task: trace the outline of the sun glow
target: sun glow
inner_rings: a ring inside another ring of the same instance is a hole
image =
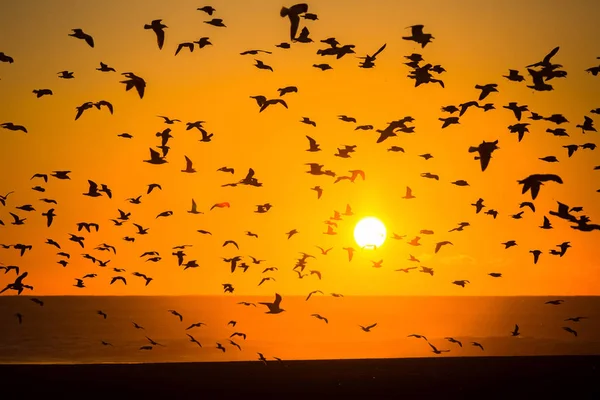
[[[362,248],[375,248],[379,247],[384,243],[386,236],[386,229],[384,224],[378,219],[374,217],[367,217],[360,220],[357,224],[354,230],[354,237],[357,244]]]

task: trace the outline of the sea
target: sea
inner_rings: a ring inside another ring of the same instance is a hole
[[[0,296],[0,364],[156,363],[161,362],[245,361],[258,359],[260,352],[268,359],[297,360],[466,356],[579,355],[600,355],[600,297],[386,297],[356,296],[338,297],[316,294],[308,300],[303,296],[285,296],[280,306],[287,311],[277,314],[266,314],[267,308],[258,302],[272,301],[273,297],[203,296],[118,296],[73,296],[39,297],[44,306],[37,304],[28,296]],[[559,305],[544,304],[557,298],[565,301]],[[511,336],[515,324],[519,325],[519,336]],[[450,350],[436,356],[430,344],[439,350]],[[573,317],[586,317],[577,322],[565,320]],[[462,345],[448,341],[447,336],[460,341]],[[168,310],[173,310],[182,315],[181,320]],[[572,328],[578,335],[565,331],[564,327]],[[424,335],[427,339],[411,337],[412,334]],[[188,329],[193,323],[206,324]],[[313,314],[327,318],[327,322],[317,318]],[[481,344],[483,348],[473,346],[472,341]],[[361,329],[375,324],[368,332]],[[188,334],[201,344],[192,343]],[[22,323],[16,316],[22,314]],[[98,311],[107,314],[105,319]]]

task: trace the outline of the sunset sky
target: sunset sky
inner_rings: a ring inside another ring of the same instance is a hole
[[[560,203],[582,207],[593,223],[600,223],[600,170],[600,150],[579,149],[570,159],[562,145],[600,143],[597,132],[580,133],[585,115],[593,118],[600,131],[600,116],[589,112],[600,106],[600,78],[584,71],[600,64],[599,1],[357,1],[310,1],[309,12],[319,15],[316,21],[301,19],[301,27],[307,26],[314,43],[293,43],[287,51],[274,45],[289,41],[289,19],[280,17],[281,1],[140,1],[3,1],[0,7],[0,51],[13,58],[15,63],[0,63],[0,121],[27,126],[28,134],[0,129],[0,196],[14,190],[0,210],[0,244],[28,243],[34,247],[21,258],[15,249],[0,249],[0,262],[30,272],[26,282],[34,286],[34,295],[146,295],[221,294],[223,283],[232,283],[236,295],[306,294],[314,289],[351,295],[600,295],[600,231],[582,232],[570,228],[570,223],[547,214]],[[353,237],[354,224],[367,215],[379,218],[387,226],[388,238],[380,249],[357,251],[351,263],[342,247],[358,248]],[[526,111],[521,121],[532,124],[521,143],[506,127],[517,122],[512,112],[501,107],[515,101],[542,115],[563,114],[570,122],[562,125],[571,137],[555,137],[545,130],[558,127],[549,121],[531,121]],[[561,48],[551,61],[563,65],[569,76],[551,81],[554,92],[534,92],[525,66],[539,61],[557,45]],[[498,83],[498,91],[479,103],[495,103],[496,110],[469,109],[457,124],[441,130],[442,107],[478,99],[476,84]],[[447,71],[439,76],[446,85],[427,84],[414,88],[404,56],[421,53],[426,63],[442,65]],[[531,201],[530,193],[523,195],[517,181],[535,173],[560,174],[565,184],[546,183],[535,201],[536,213],[518,207],[522,201]],[[405,116],[414,117],[415,134],[401,133],[377,145],[377,132],[355,130],[356,125],[372,125],[378,130]],[[342,175],[355,168],[365,171],[366,181],[333,183],[335,178],[305,174],[311,161]],[[149,149],[161,143],[154,133],[172,128],[167,165],[148,165]],[[356,52],[339,59],[315,55],[328,36],[355,47]],[[467,150],[483,141],[500,141],[486,172]],[[299,91],[282,96],[290,109],[275,105],[261,113],[252,96],[279,97],[276,89],[294,85]],[[144,98],[124,89],[122,72],[133,72],[148,82]],[[324,279],[312,275],[300,280],[293,268],[302,251],[314,255],[305,271],[320,270]],[[196,260],[201,267],[184,271],[178,266],[171,247],[190,243],[185,261]],[[423,49],[415,42],[402,40],[417,23],[435,38]],[[89,179],[112,188],[113,199],[84,197]],[[334,210],[342,212],[349,203],[356,215],[339,220],[335,236],[323,235]],[[101,99],[113,103],[114,111],[90,109],[74,122],[77,105]],[[158,18],[168,26],[163,50],[158,49],[155,34],[143,26]],[[174,55],[177,44],[209,37],[213,45]],[[240,255],[251,266],[247,272],[231,272],[222,258]],[[57,170],[71,170],[71,180],[29,180],[33,175]],[[241,180],[252,167],[263,187],[220,185]],[[359,57],[372,53],[387,43],[372,69],[358,68]],[[56,248],[44,243],[50,237],[72,256],[66,269],[59,265]],[[213,139],[204,144],[197,129],[185,131],[185,123],[201,120]],[[496,220],[471,206],[480,197],[499,213]],[[93,36],[95,48],[67,35],[76,27]],[[97,222],[99,233],[77,232],[76,222]],[[566,240],[573,246],[562,258],[547,252]],[[332,156],[343,145],[357,145],[349,160]],[[423,265],[436,270],[433,277],[413,269],[407,274],[394,269]],[[510,69],[518,69],[528,82],[515,83],[503,78]],[[110,220],[119,216],[118,209],[132,213],[130,221],[116,227]],[[90,273],[99,274],[82,289],[74,287],[75,279]],[[163,259],[157,263],[145,262],[140,254],[157,250]],[[111,263],[104,269],[81,257],[84,252]],[[57,216],[49,229],[41,213],[53,207]],[[317,140],[323,151],[310,154],[306,134]],[[117,247],[117,255],[93,249],[103,242]],[[68,240],[71,233],[85,237],[85,250]],[[14,281],[15,273],[0,274],[0,289]],[[193,161],[197,174],[184,174],[185,155]],[[37,99],[31,90],[49,88],[55,94]],[[211,17],[195,9],[208,3],[217,10]],[[24,225],[14,227],[9,211],[27,219]],[[74,71],[75,80],[58,79],[58,71]],[[257,204],[272,203],[267,214],[254,213]],[[179,119],[183,122],[167,126],[157,114]],[[134,270],[155,278],[147,288]],[[274,72],[255,68],[255,58],[273,67]],[[239,55],[249,49],[269,50],[273,54]],[[204,214],[189,215],[192,197]],[[544,215],[549,216],[554,229],[540,230]],[[150,229],[147,236],[137,235],[133,222]],[[204,24],[212,18],[222,18],[226,28]],[[461,232],[448,232],[462,221],[472,224]],[[328,62],[334,69],[322,72],[311,65]],[[149,183],[161,183],[162,189],[145,195]],[[209,210],[213,203],[230,202],[231,208]],[[129,285],[109,282],[116,275],[126,276]],[[419,176],[425,171],[440,175],[439,182]],[[356,118],[357,124],[339,121],[341,113]],[[537,266],[529,250],[544,251]],[[548,164],[538,158],[553,155],[561,162]],[[102,61],[118,72],[96,71]],[[514,239],[518,245],[506,251],[501,243]],[[421,247],[408,246],[407,242],[420,235]],[[409,185],[416,199],[401,199]],[[472,283],[462,288],[451,283],[464,278]],[[435,255],[436,242],[452,241]],[[320,200],[311,188],[318,185],[325,190]],[[316,128],[299,122],[305,116],[316,122]],[[36,211],[28,212],[14,208],[30,203]],[[450,184],[456,179],[469,181],[466,188]],[[225,166],[236,169],[234,175],[216,171]],[[125,199],[141,195],[141,204],[131,204]],[[39,202],[39,198],[56,199],[58,206]],[[406,152],[388,152],[389,146],[402,146]],[[389,238],[393,232],[407,237],[401,241]],[[373,269],[371,261],[383,260],[382,268]],[[278,271],[262,274],[264,267],[279,267]],[[256,286],[267,275],[277,280]],[[288,240],[286,233],[294,228],[300,232]],[[316,246],[333,249],[325,257]],[[254,266],[248,256],[267,261]],[[234,239],[241,248],[221,245]],[[45,194],[30,189],[38,185],[45,187]],[[259,234],[258,239],[244,235],[247,230]],[[434,156],[429,161],[418,156],[426,152]],[[174,216],[155,218],[170,209]],[[525,210],[520,221],[509,217]],[[434,235],[419,234],[422,229],[434,230]],[[488,276],[491,272],[503,273],[502,279]],[[124,236],[136,237],[134,244],[123,240]],[[133,139],[117,137],[127,131]],[[421,263],[407,261],[413,254]]]

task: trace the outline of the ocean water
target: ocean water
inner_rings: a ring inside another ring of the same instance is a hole
[[[305,297],[285,296],[281,305],[287,311],[277,315],[265,314],[266,307],[237,305],[241,301],[255,302],[272,301],[273,298],[225,296],[112,297],[89,296],[40,297],[45,306],[36,305],[28,296],[0,296],[0,363],[129,363],[256,360],[259,351],[268,358],[295,359],[333,359],[419,357],[435,356],[427,342],[406,336],[415,333],[423,335],[440,350],[451,350],[441,356],[579,355],[600,354],[600,297],[562,297],[566,301],[558,306],[543,304],[557,297],[374,297],[360,296],[339,298],[316,295],[306,302]],[[146,336],[163,345],[144,352],[140,347],[149,344]],[[242,349],[233,346],[228,340],[233,332],[246,333],[246,340],[238,336],[232,338]],[[520,325],[521,337],[509,335],[516,323]],[[565,322],[566,317],[588,316],[579,322]],[[207,326],[185,330],[190,324],[203,321]],[[462,342],[463,348],[449,342],[444,337],[452,337]],[[187,333],[191,334],[202,344],[202,348],[190,342]],[[358,325],[366,326],[378,323],[370,332],[364,332]],[[577,337],[563,330],[567,325],[577,331]],[[328,319],[328,324],[312,316],[316,312]],[[172,308],[183,316],[183,321],[169,313]],[[484,345],[484,351],[471,345],[472,340]],[[22,324],[18,323],[15,313],[23,314]],[[96,313],[99,309],[108,314],[106,319]],[[226,351],[217,350],[217,343],[221,343]],[[238,322],[234,328],[227,323],[232,320]],[[133,321],[141,326],[144,330],[134,328]],[[109,342],[112,346],[102,345],[102,341]]]

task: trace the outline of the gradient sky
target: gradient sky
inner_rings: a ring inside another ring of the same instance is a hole
[[[453,1],[343,1],[310,1],[319,21],[304,21],[316,43],[294,45],[287,51],[273,46],[289,39],[289,21],[279,16],[281,1],[211,1],[227,29],[201,23],[212,18],[195,9],[205,4],[184,0],[171,3],[154,0],[88,2],[84,1],[4,1],[0,6],[0,51],[14,58],[14,64],[0,63],[0,121],[25,125],[30,133],[0,130],[0,194],[15,191],[0,210],[0,244],[33,244],[33,250],[20,258],[17,251],[0,249],[0,262],[27,270],[35,294],[142,295],[222,294],[221,283],[233,283],[237,294],[305,294],[314,289],[351,295],[600,295],[598,265],[600,232],[575,232],[565,221],[551,217],[554,230],[538,229],[557,201],[580,207],[596,224],[600,218],[600,176],[598,151],[580,150],[568,159],[563,144],[599,143],[597,133],[582,134],[575,126],[600,105],[600,79],[583,70],[599,64],[600,4],[595,1]],[[561,49],[552,61],[563,65],[569,77],[553,80],[554,92],[537,92],[503,78],[510,67],[526,75],[525,65],[539,61],[556,45]],[[506,127],[517,122],[511,111],[501,108],[513,100],[544,116],[562,112],[569,120],[570,138],[559,138],[545,132],[553,123],[530,120],[530,133],[519,143]],[[377,216],[390,232],[408,236],[402,241],[388,239],[380,249],[358,252],[351,264],[341,247],[356,246],[352,234],[355,223],[363,216]],[[214,135],[212,143],[197,142],[201,135],[174,124],[167,165],[155,166],[142,162],[158,141],[154,134],[167,127],[157,114],[188,121],[206,120],[205,128]],[[486,113],[472,108],[461,119],[461,125],[441,130],[440,107],[478,99],[476,84],[498,83],[500,93],[491,94],[483,103],[493,102],[497,109]],[[557,173],[565,182],[543,186],[533,214],[526,209],[522,220],[511,219],[522,201],[530,201],[516,181],[534,173]],[[445,89],[433,84],[415,88],[403,56],[420,52],[428,63],[443,65]],[[401,134],[377,145],[375,131],[354,131],[355,125],[336,119],[342,113],[382,130],[388,121],[414,116],[415,134]],[[308,162],[318,162],[341,175],[354,168],[366,171],[366,181],[334,183],[329,177],[306,175]],[[251,94],[277,98],[277,88],[295,84],[300,92],[284,95],[290,109],[274,106],[260,114]],[[467,150],[470,146],[498,139],[500,147],[485,173]],[[357,53],[338,60],[314,54],[326,46],[318,41],[333,36],[342,44],[355,44]],[[252,256],[268,261],[232,275],[221,257]],[[300,251],[315,255],[306,268],[322,271],[323,281],[313,276],[300,280],[292,269]],[[436,39],[425,48],[401,38],[413,24],[422,24]],[[100,232],[87,234],[85,250],[67,239],[81,221],[100,223]],[[133,72],[148,82],[143,100],[119,83],[125,70]],[[196,259],[201,267],[183,272],[171,254],[173,245],[190,244],[186,260]],[[327,236],[324,221],[350,203],[356,215],[340,221],[336,236]],[[110,100],[116,112],[90,110],[74,122],[75,108],[86,101]],[[158,50],[155,35],[142,26],[160,17],[168,27],[164,49]],[[114,199],[84,197],[88,179],[110,186]],[[194,40],[207,35],[214,45],[173,56],[178,43]],[[409,253],[436,271],[434,277],[414,271],[404,274],[393,269],[409,267]],[[251,166],[264,187],[220,187],[243,178]],[[372,69],[359,69],[357,56],[372,54],[385,42],[387,46]],[[37,199],[46,197],[58,200],[55,223],[48,229],[41,214],[51,207]],[[56,170],[71,170],[71,181],[29,179],[32,175]],[[66,269],[57,264],[56,248],[43,243],[51,237],[72,255]],[[500,214],[497,219],[476,212],[471,205],[480,197]],[[95,38],[95,49],[68,35],[72,28],[81,28]],[[114,267],[127,269],[128,286],[108,285]],[[275,281],[256,287],[266,266],[278,266]],[[561,258],[548,255],[547,251],[565,240],[574,246]],[[108,220],[118,216],[117,208],[133,213],[130,221],[118,228]],[[334,157],[337,146],[358,145],[351,159]],[[91,272],[99,275],[83,289],[73,287],[74,279]],[[111,263],[103,269],[80,257],[85,251]],[[144,262],[141,253],[158,250],[163,258],[159,263]],[[434,230],[434,236],[421,235],[421,247],[406,245],[422,229]],[[309,154],[305,134],[317,139],[323,151]],[[103,241],[118,247],[117,255],[92,250]],[[198,174],[183,174],[184,154],[192,159]],[[147,287],[129,273],[140,271],[156,279]],[[28,218],[24,226],[12,226],[9,211]],[[36,99],[32,89],[51,88],[55,95]],[[255,57],[274,67],[274,73],[253,67]],[[238,55],[249,48],[273,51],[271,55]],[[148,236],[135,235],[133,221],[151,229]],[[101,61],[118,70],[116,74],[95,71]],[[254,214],[256,204],[274,204],[267,214]],[[145,196],[148,183],[159,182],[164,189]],[[57,79],[57,71],[74,70],[74,80]],[[447,232],[463,220],[472,224],[462,232]],[[232,208],[209,211],[211,204],[229,201]],[[545,251],[537,265],[532,264],[531,249]],[[203,215],[187,214],[193,197]],[[334,69],[323,72],[310,66],[315,63],[329,63]],[[555,154],[561,162],[552,165],[537,158]],[[446,240],[453,242],[434,255],[434,243]],[[402,200],[406,186],[412,187],[416,200]],[[419,176],[424,172],[440,174],[439,183]],[[450,283],[458,278],[472,281],[465,289]],[[222,166],[235,167],[235,176],[215,171]],[[317,184],[325,189],[320,201],[310,188]],[[0,276],[0,287],[12,281],[14,272]],[[125,199],[143,194],[140,206],[128,203]],[[28,213],[14,207],[32,203],[36,210]],[[316,128],[298,122],[305,116],[317,122]],[[449,182],[466,179],[471,187],[456,187]],[[158,212],[173,210],[173,217],[155,219]],[[506,251],[501,242],[515,240],[519,245]],[[229,239],[238,241],[240,250],[221,244]],[[382,269],[372,269],[370,260],[384,260]],[[387,152],[391,145],[403,146],[405,153]],[[301,232],[288,241],[285,233],[293,228]],[[325,257],[316,246],[335,248]],[[135,136],[130,141],[116,136],[125,131]],[[258,233],[259,240],[243,235],[246,230]],[[427,161],[417,155],[430,152],[435,158]],[[47,189],[43,194],[30,189],[39,184]],[[489,272],[502,272],[504,278],[492,279]],[[135,243],[123,242],[123,236],[136,236]],[[212,231],[212,236],[199,235],[198,228]]]

